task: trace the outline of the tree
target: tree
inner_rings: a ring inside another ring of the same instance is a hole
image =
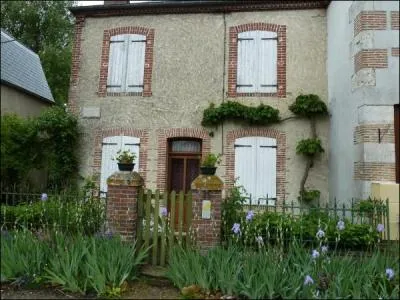
[[[62,104],[66,102],[68,95],[69,80],[70,76],[73,30],[74,19],[67,7],[73,6],[73,1],[1,1],[1,26],[18,40],[39,55],[44,69],[45,74],[54,98],[57,104]]]

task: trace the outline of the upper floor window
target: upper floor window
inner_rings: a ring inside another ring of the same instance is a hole
[[[238,34],[237,77],[237,93],[277,93],[277,33],[268,31],[246,31]]]
[[[229,27],[229,56],[227,97],[246,97],[250,96],[259,97],[271,97],[286,98],[286,26],[282,25],[266,23],[250,23]]]
[[[153,60],[154,34],[154,29],[134,26],[128,27],[121,27],[104,30],[100,69],[99,84],[98,94],[100,97],[111,96],[143,96],[147,97],[152,95],[152,76]]]
[[[124,34],[120,35],[112,36],[110,40],[110,47],[108,69],[107,92],[142,92],[144,85],[143,79],[144,79],[145,52],[146,44],[146,36],[137,34]]]

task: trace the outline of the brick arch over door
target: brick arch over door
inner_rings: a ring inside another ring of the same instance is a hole
[[[157,188],[161,190],[165,190],[167,183],[167,157],[168,139],[173,138],[197,138],[202,140],[202,156],[210,152],[211,148],[210,139],[208,132],[206,130],[198,128],[175,128],[173,129],[162,129],[158,130],[158,140],[157,149],[158,153],[157,170]]]
[[[139,173],[142,177],[145,183],[148,169],[147,170],[148,147],[149,135],[148,130],[141,129],[125,128],[111,128],[109,129],[101,129],[96,131],[95,140],[95,144],[93,156],[93,163],[92,167],[93,171],[93,174],[98,175],[98,184],[100,184],[101,163],[102,159],[102,143],[104,138],[114,136],[130,136],[140,138],[139,157]]]
[[[266,23],[250,23],[229,27],[229,53],[228,76],[228,87],[227,96],[230,97],[251,96],[262,97],[266,97],[270,96],[282,98],[286,97],[286,29],[287,29],[286,25],[282,25]],[[269,31],[276,32],[278,40],[277,43],[277,80],[278,88],[276,93],[237,93],[237,76],[238,54],[238,34],[246,31]]]
[[[144,72],[144,78],[143,76],[144,85],[143,89],[142,96],[151,96],[152,94],[151,87],[153,60],[154,33],[154,29],[132,26],[127,27],[123,27],[115,28],[104,30],[101,60],[100,69],[100,75],[98,93],[99,97],[105,97],[107,94],[107,86],[108,68],[109,62],[110,44],[110,40],[112,36],[123,34],[140,34],[146,36],[145,59]],[[111,93],[111,95],[118,95],[118,93]]]
[[[227,134],[225,148],[226,170],[226,188],[228,189],[233,186],[235,178],[235,151],[234,146],[236,138],[249,137],[267,137],[276,139],[277,143],[277,149],[276,184],[276,193],[278,201],[281,201],[286,198],[285,192],[286,170],[286,134],[277,130],[271,129],[265,129],[251,128],[249,129],[241,129],[229,131]]]

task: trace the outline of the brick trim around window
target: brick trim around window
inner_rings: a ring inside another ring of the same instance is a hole
[[[154,29],[152,29],[141,27],[136,27],[132,26],[130,27],[123,27],[104,30],[103,39],[101,60],[100,69],[100,75],[98,93],[99,97],[112,96],[152,96],[151,83],[152,79],[153,59],[154,35]],[[108,69],[109,59],[110,41],[111,37],[120,34],[140,34],[146,36],[145,59],[144,70],[144,85],[142,93],[107,93],[107,85]]]
[[[93,162],[92,166],[93,174],[98,176],[97,182],[100,187],[101,162],[102,158],[102,142],[104,138],[112,136],[130,136],[140,138],[139,155],[139,173],[142,177],[145,183],[148,170],[147,165],[148,158],[148,154],[149,134],[148,130],[144,130],[129,128],[111,128],[109,129],[98,129],[95,134],[95,143],[93,155]]]
[[[286,133],[271,129],[249,128],[251,129],[241,129],[229,131],[226,138],[225,153],[226,165],[225,184],[227,189],[233,187],[235,179],[235,156],[234,143],[237,138],[254,136],[263,137],[275,138],[277,142],[277,147],[276,186],[277,201],[280,203],[286,198],[285,190],[286,178]]]
[[[202,140],[202,156],[204,156],[211,151],[211,143],[209,135],[207,131],[203,129],[199,128],[175,128],[171,129],[159,129],[157,132],[158,137],[157,146],[158,157],[157,164],[157,188],[163,191],[167,189],[167,161],[168,155],[167,151],[168,143],[168,139],[173,138],[197,138]]]
[[[250,23],[229,27],[229,52],[228,75],[228,88],[227,97],[245,97],[249,96],[260,97],[277,97],[282,98],[286,97],[286,25],[282,25],[263,23]],[[277,50],[277,80],[278,88],[276,93],[237,93],[237,66],[238,44],[238,34],[247,31],[256,31],[254,30],[276,32],[278,37]]]

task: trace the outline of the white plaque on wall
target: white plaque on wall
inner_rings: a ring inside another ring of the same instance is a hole
[[[211,201],[209,200],[203,200],[202,203],[202,219],[210,219],[211,217]]]

